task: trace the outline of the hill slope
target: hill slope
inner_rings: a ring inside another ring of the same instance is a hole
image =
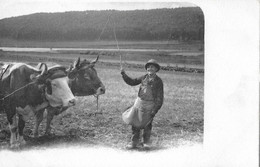
[[[121,40],[163,40],[167,39],[190,40],[203,40],[204,36],[204,18],[203,13],[199,7],[188,7],[190,8],[161,9],[145,10],[123,11],[112,10],[94,11],[88,11],[80,12],[76,11],[72,12],[54,13],[39,13],[4,19],[0,20],[0,38],[22,39],[45,40],[96,40],[99,38],[107,40],[114,39],[113,31],[113,27],[115,27],[117,38]]]

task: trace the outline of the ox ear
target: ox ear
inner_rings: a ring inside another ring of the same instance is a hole
[[[68,72],[68,78],[70,79],[74,79],[76,77],[77,73],[75,70],[72,70]]]
[[[98,60],[99,58],[99,54],[96,59],[90,62],[91,64],[95,64]]]
[[[95,63],[91,63],[88,67],[89,68],[91,68],[95,66]]]
[[[70,65],[69,69],[66,70],[67,74],[69,79],[74,79],[76,77],[78,69],[77,71],[77,69],[72,66],[74,65]]]
[[[31,73],[30,78],[32,81],[36,81],[37,79],[37,74],[32,74]]]

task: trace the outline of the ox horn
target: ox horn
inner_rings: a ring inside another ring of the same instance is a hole
[[[41,67],[43,63],[38,63],[36,67],[37,69],[41,70]]]
[[[42,73],[35,77],[38,79],[43,75],[47,73],[48,68],[46,64],[44,63],[42,63],[38,65],[38,68],[42,71],[40,72]]]
[[[73,67],[73,65],[70,65],[68,69],[66,69],[66,71],[67,73],[72,71]]]
[[[41,63],[39,67],[39,69],[43,72],[41,72],[40,76],[46,73],[47,73],[48,68],[46,64],[45,63]]]
[[[78,57],[78,59],[74,62],[73,66],[75,67],[73,68],[78,68],[80,63],[80,57]]]
[[[40,65],[39,63],[37,67],[40,71],[41,69],[41,74],[40,74],[36,76],[37,75],[33,74],[30,76],[31,80],[35,81],[39,80],[38,81],[40,80],[42,75],[46,74],[48,69],[46,64],[44,63],[40,63]]]
[[[95,64],[98,60],[99,58],[99,54],[96,59],[92,61],[91,60],[91,64]]]

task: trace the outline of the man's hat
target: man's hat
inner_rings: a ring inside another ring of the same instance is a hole
[[[150,59],[145,65],[145,69],[147,69],[148,65],[152,64],[153,65],[157,68],[157,72],[156,70],[157,73],[160,69],[160,66],[157,62],[156,60],[152,59]]]

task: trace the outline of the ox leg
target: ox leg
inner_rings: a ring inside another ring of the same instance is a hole
[[[39,134],[38,133],[39,126],[43,119],[43,117],[44,109],[37,111],[36,114],[36,122],[34,132],[34,137],[38,137]]]
[[[11,134],[10,139],[10,147],[13,148],[17,148],[19,147],[17,143],[18,130],[17,127],[17,122],[15,105],[10,102],[11,101],[8,97],[8,100],[7,98],[4,104],[4,108],[7,116],[7,119],[9,123],[9,129]]]
[[[45,135],[51,135],[51,125],[50,127],[51,123],[51,122],[55,114],[55,110],[53,109],[48,109],[47,115],[47,119],[46,126]]]
[[[16,114],[15,114],[11,116],[9,115],[8,114],[9,128],[11,133],[10,140],[10,147],[12,148],[16,148],[18,147],[17,140],[17,134],[18,136],[17,131],[17,123]]]
[[[25,142],[23,135],[23,131],[25,126],[25,122],[22,115],[19,115],[18,126],[19,135],[17,137],[18,141],[20,145],[25,145],[26,144],[26,140]]]

